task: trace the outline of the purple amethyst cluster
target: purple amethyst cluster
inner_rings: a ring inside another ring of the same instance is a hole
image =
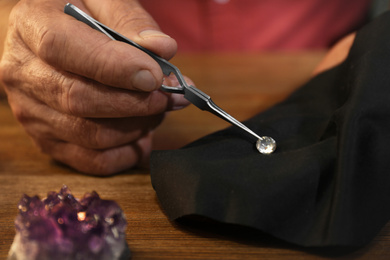
[[[125,238],[126,221],[123,212],[119,206],[115,201],[101,199],[95,191],[85,194],[79,201],[73,196],[67,186],[63,186],[59,193],[55,192],[49,192],[46,198],[42,200],[37,196],[31,197],[24,195],[18,204],[19,214],[16,219],[15,223],[16,229],[16,235],[9,255],[9,259],[35,259],[44,260],[48,259],[63,260],[92,259],[103,260],[130,259],[130,253]]]

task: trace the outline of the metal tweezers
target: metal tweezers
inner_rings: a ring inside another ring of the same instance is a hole
[[[238,127],[257,139],[256,147],[261,153],[268,154],[273,152],[276,146],[275,141],[270,137],[265,136],[261,137],[255,133],[250,129],[216,105],[207,94],[193,86],[186,83],[181,73],[177,67],[145,48],[127,38],[94,19],[72,4],[68,3],[64,9],[65,13],[72,16],[78,20],[103,33],[108,37],[113,40],[124,42],[137,48],[146,53],[156,61],[160,66],[164,75],[169,76],[172,72],[176,77],[180,86],[178,87],[174,87],[163,85],[161,86],[161,90],[170,93],[174,93],[183,94],[185,98],[200,109],[205,110]],[[260,149],[260,145],[268,145],[264,152]],[[271,144],[273,143],[273,147],[267,147]]]

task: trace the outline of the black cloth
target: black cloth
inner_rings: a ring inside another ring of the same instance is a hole
[[[163,209],[171,220],[187,216],[198,215],[226,223],[232,223],[255,228],[292,243],[305,246],[360,246],[369,242],[389,220],[390,212],[390,14],[386,13],[359,31],[346,61],[340,65],[317,76],[281,103],[245,122],[248,127],[261,134],[271,136],[277,141],[278,147],[273,155],[261,155],[241,131],[234,127],[211,134],[179,150],[153,152],[151,160],[151,171],[152,183]]]

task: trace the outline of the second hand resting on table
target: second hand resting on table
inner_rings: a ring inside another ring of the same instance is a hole
[[[180,95],[169,95],[158,90],[162,83],[163,75],[159,65],[148,55],[124,43],[112,41],[107,37],[63,12],[66,1],[58,0],[20,0],[11,14],[5,48],[0,69],[1,77],[6,86],[6,91],[10,105],[15,115],[41,150],[57,160],[85,173],[99,175],[113,174],[122,170],[147,163],[151,148],[152,130],[159,125],[166,111],[184,108],[189,103]],[[175,40],[160,32],[158,26],[137,1],[101,0],[98,4],[90,0],[76,0],[71,3],[90,11],[90,15],[165,59],[170,59],[175,53],[177,48]],[[348,52],[353,36],[350,36],[333,52],[316,68],[316,73],[333,66],[342,61]],[[167,80],[176,85],[175,80]]]

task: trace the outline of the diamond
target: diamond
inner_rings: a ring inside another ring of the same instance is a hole
[[[266,136],[262,136],[256,143],[256,147],[259,152],[263,154],[270,154],[274,152],[276,148],[276,143],[274,139],[270,137]]]

